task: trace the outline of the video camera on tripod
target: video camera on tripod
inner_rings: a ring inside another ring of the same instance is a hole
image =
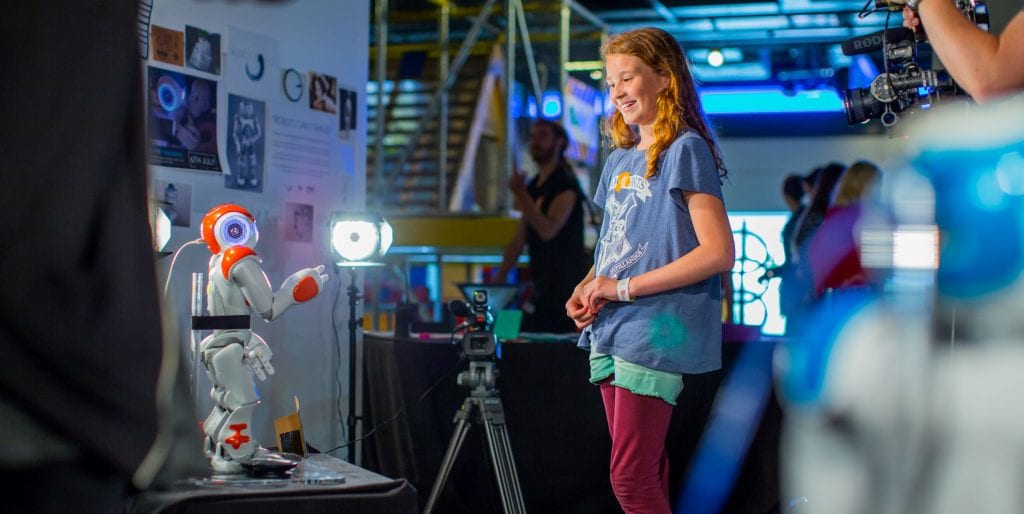
[[[924,30],[912,31],[904,27],[886,29],[847,40],[840,44],[843,54],[849,56],[881,51],[885,70],[873,79],[869,87],[844,90],[843,104],[848,123],[853,125],[879,119],[886,128],[891,127],[899,121],[899,114],[916,105],[931,105],[940,100],[943,94],[956,95],[962,91],[945,72],[922,68],[916,61],[919,44],[927,42]],[[956,7],[974,23],[987,28],[988,12],[986,5],[980,0],[955,0]],[[873,11],[862,11],[859,16],[863,17],[874,11],[900,11],[907,4],[907,0],[875,0]]]
[[[506,416],[496,384],[498,374],[495,361],[498,350],[497,338],[493,331],[494,318],[491,314],[487,291],[476,289],[470,296],[471,304],[456,300],[449,301],[449,309],[453,315],[467,319],[452,332],[452,343],[456,344],[455,333],[466,330],[460,342],[464,354],[470,360],[469,369],[457,375],[457,384],[472,389],[452,421],[457,424],[424,509],[424,514],[432,514],[469,429],[473,423],[478,423],[484,428],[489,456],[499,491],[504,514],[526,514],[525,505],[506,426]]]
[[[465,355],[471,360],[484,360],[493,358],[497,351],[497,339],[493,331],[494,318],[491,314],[487,291],[483,290],[475,290],[471,296],[472,303],[468,303],[457,300],[451,300],[448,307],[454,316],[466,318],[464,322],[457,327],[454,332],[465,331],[460,344]],[[453,343],[455,343],[453,333]]]

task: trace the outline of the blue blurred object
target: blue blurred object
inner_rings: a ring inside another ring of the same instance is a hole
[[[877,295],[863,291],[851,291],[835,294],[828,302],[821,304],[813,314],[805,335],[789,341],[779,354],[777,361],[781,393],[790,405],[811,406],[819,402],[835,344],[850,319],[877,300]]]
[[[751,342],[745,344],[734,368],[724,384],[712,410],[709,424],[704,433],[692,462],[684,488],[675,508],[675,513],[698,514],[713,514],[719,512],[727,499],[740,470],[751,441],[770,395],[772,376],[772,355],[774,344],[761,342]]]
[[[943,234],[937,278],[939,293],[954,298],[971,299],[992,293],[1009,286],[1019,277],[1024,266],[1024,248],[1022,244],[1021,219],[1024,215],[1020,184],[1024,181],[1024,160],[1007,159],[1008,155],[1021,155],[1024,143],[1016,142],[976,149],[927,147],[915,160],[913,165],[932,182],[935,192],[935,219]]]

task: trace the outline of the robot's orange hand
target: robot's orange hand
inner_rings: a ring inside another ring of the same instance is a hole
[[[292,299],[296,302],[300,303],[305,302],[313,298],[319,294],[323,288],[323,283],[329,279],[329,276],[324,273],[325,267],[322,265],[316,267],[301,271],[295,274],[298,276],[305,275],[296,282],[292,288],[291,293]]]
[[[313,277],[307,276],[299,281],[299,283],[293,288],[292,295],[296,302],[305,302],[315,297],[319,292],[320,288],[318,283]]]

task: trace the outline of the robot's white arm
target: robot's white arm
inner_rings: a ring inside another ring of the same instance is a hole
[[[296,272],[286,279],[282,285],[276,292],[272,291],[269,282],[254,252],[245,247],[232,247],[226,251],[223,265],[227,270],[228,278],[237,284],[250,307],[265,320],[272,321],[278,318],[293,305],[307,301],[318,295],[323,288],[323,283],[329,278],[324,273],[324,265],[313,268],[307,268]]]
[[[311,300],[323,290],[323,285],[330,277],[324,273],[325,268],[322,264],[314,268],[308,268],[295,272],[285,280],[279,290],[274,294],[271,318],[264,318],[271,321],[282,314],[293,305]]]

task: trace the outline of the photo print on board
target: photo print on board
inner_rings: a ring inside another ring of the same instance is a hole
[[[309,204],[286,202],[284,216],[285,223],[284,230],[284,241],[301,242],[312,243],[314,206]]]
[[[153,199],[157,201],[162,209],[171,221],[172,226],[190,227],[192,185],[186,182],[154,179]]]
[[[200,28],[186,25],[185,34],[185,45],[188,57],[186,63],[188,67],[204,72],[214,74],[220,74],[221,39],[219,33],[212,33]]]
[[[264,130],[266,115],[265,102],[244,97],[239,95],[228,94],[228,157],[228,164],[224,179],[226,188],[262,192],[264,180],[265,146]]]
[[[311,109],[332,114],[336,114],[338,101],[337,94],[337,80],[335,77],[310,71],[309,74],[309,105]]]
[[[151,59],[157,61],[178,66],[183,66],[184,42],[184,36],[183,32],[174,30],[156,25],[152,25],[150,29],[150,37]]]
[[[217,141],[217,83],[211,80],[150,66],[148,70],[148,102],[147,117],[151,164],[182,168],[220,172]]]
[[[346,86],[338,89],[338,94],[340,110],[339,121],[339,139],[349,141],[352,139],[357,127],[358,107],[357,89]]]

